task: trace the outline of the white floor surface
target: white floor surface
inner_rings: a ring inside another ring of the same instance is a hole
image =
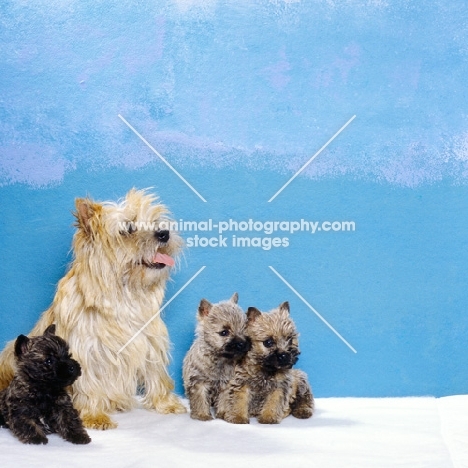
[[[252,419],[250,425],[234,425],[218,420],[207,422],[194,421],[187,415],[161,415],[140,409],[113,416],[119,424],[118,429],[106,431],[89,431],[93,441],[88,446],[76,446],[64,441],[54,434],[49,436],[49,443],[45,446],[22,445],[7,429],[0,429],[0,468],[21,467],[86,467],[155,467],[170,468],[185,467],[258,468],[262,467],[375,468],[468,468],[468,396],[452,396],[438,399],[432,397],[371,399],[365,398],[338,398],[316,399],[316,414],[310,420],[298,420],[290,416],[278,425],[261,425]]]

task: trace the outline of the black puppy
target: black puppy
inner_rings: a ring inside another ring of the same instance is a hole
[[[50,325],[41,336],[29,338],[23,335],[19,336],[15,343],[16,373],[9,387],[0,392],[0,425],[10,428],[14,435],[23,443],[38,444],[47,444],[48,440],[46,434],[57,433],[66,440],[76,444],[88,444],[91,440],[86,431],[66,389],[70,385],[81,375],[80,365],[71,357],[67,343],[61,338],[55,335],[55,325]]]

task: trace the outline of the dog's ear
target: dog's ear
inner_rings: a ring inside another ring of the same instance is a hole
[[[44,335],[55,335],[56,331],[56,325],[54,324],[52,324],[48,326],[44,332]]]
[[[212,304],[208,301],[206,299],[202,299],[200,302],[198,309],[199,317],[201,319],[207,316],[208,316],[209,313],[212,307]]]
[[[290,309],[289,302],[285,301],[287,302],[283,302],[279,307],[279,311],[288,315],[290,314]]]
[[[261,311],[254,307],[249,307],[246,313],[247,315],[247,320],[248,324],[253,322],[261,315]]]
[[[236,291],[230,299],[230,301],[235,303],[236,305],[238,302],[238,294]]]
[[[15,356],[19,357],[26,352],[28,348],[28,344],[30,340],[27,336],[23,335],[19,335],[16,340],[14,348]]]
[[[76,212],[73,213],[77,220],[76,226],[86,232],[90,232],[90,221],[94,215],[98,206],[98,205],[94,203],[88,198],[77,198],[75,201]]]

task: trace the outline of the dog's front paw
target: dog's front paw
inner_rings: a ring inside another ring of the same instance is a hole
[[[173,394],[170,394],[165,397],[153,401],[151,408],[162,414],[182,414],[187,412],[186,408],[181,402],[178,397]]]
[[[261,424],[279,424],[281,421],[281,419],[275,416],[271,415],[262,415],[258,417],[258,422]]]
[[[299,419],[306,419],[310,418],[313,414],[313,409],[307,406],[297,408],[293,409],[293,410],[291,414],[295,417]]]
[[[194,419],[202,421],[207,421],[212,420],[214,419],[212,415],[210,414],[197,413],[191,412],[190,415],[191,418]]]
[[[215,416],[218,419],[222,419],[224,420],[225,418],[225,414],[227,413],[220,411],[216,411]]]
[[[94,415],[86,414],[81,417],[84,427],[91,429],[103,430],[112,429],[116,428],[118,424],[113,421],[108,415],[104,413]]]
[[[249,418],[241,415],[224,415],[224,418],[223,418],[226,422],[234,424],[249,424],[250,422]]]
[[[91,439],[87,433],[86,432],[80,433],[82,432],[79,433],[71,434],[65,439],[68,441],[74,444],[87,444],[91,442]]]
[[[29,444],[39,445],[41,444],[45,445],[49,442],[48,441],[47,437],[44,436],[39,434],[34,435],[23,439],[19,439],[23,442]]]

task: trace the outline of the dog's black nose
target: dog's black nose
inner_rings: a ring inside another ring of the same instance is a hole
[[[251,342],[248,340],[242,339],[237,337],[232,340],[226,345],[225,350],[230,356],[231,357],[236,356],[240,356],[244,354],[249,350],[251,346]]]
[[[168,230],[161,230],[155,232],[155,235],[159,242],[165,243],[169,241],[170,235]]]
[[[246,342],[244,341],[239,341],[234,344],[236,350],[240,351],[244,351],[246,348]]]
[[[277,356],[278,363],[281,365],[288,363],[289,359],[289,357],[287,353],[279,353]]]
[[[77,361],[73,360],[70,361],[67,366],[67,370],[70,376],[80,376],[81,374],[81,367]]]

